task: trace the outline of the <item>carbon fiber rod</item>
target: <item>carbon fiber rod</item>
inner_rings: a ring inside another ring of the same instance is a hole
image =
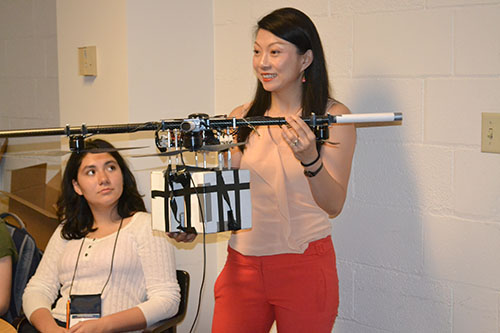
[[[285,118],[281,117],[274,118],[270,117],[248,117],[246,118],[198,118],[163,120],[155,122],[101,125],[96,125],[88,126],[84,124],[81,126],[69,126],[57,128],[46,128],[24,129],[6,130],[0,131],[0,138],[7,137],[21,137],[42,136],[63,135],[68,136],[73,135],[129,133],[141,131],[150,131],[174,129],[180,129],[186,131],[195,131],[236,127],[286,125]],[[310,126],[329,126],[336,123],[340,124],[345,123],[388,122],[400,122],[403,118],[401,113],[368,113],[364,114],[360,114],[313,116],[302,119]]]

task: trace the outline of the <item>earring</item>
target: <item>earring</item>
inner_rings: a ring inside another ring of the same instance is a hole
[[[306,82],[305,74],[302,78],[301,82],[304,83]]]

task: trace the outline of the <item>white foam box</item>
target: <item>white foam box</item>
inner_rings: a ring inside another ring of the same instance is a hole
[[[153,229],[168,232],[182,232],[193,228],[199,233],[213,233],[251,228],[250,170],[229,170],[177,172],[168,169],[163,171],[152,171],[151,176],[152,217]]]

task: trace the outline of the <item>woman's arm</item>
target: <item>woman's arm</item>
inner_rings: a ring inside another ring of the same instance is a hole
[[[174,248],[164,233],[157,231],[153,231],[151,227],[151,215],[144,213],[139,213],[142,215],[137,218],[145,219],[141,221],[142,227],[137,233],[137,248],[141,263],[145,280],[147,299],[148,300],[138,305],[146,320],[146,324],[150,325],[158,321],[175,315],[178,309],[180,298],[180,288],[177,281]]]
[[[69,331],[64,328],[58,326],[51,313],[47,308],[40,308],[34,311],[30,317],[31,322],[41,333],[64,332],[78,332],[80,333],[87,332],[91,333],[96,332],[122,332],[142,329],[146,327],[146,320],[142,312],[139,308],[135,307],[135,308],[130,309],[106,316],[96,320],[90,320],[81,322],[73,326]]]
[[[45,308],[39,308],[33,312],[29,318],[31,323],[42,333],[47,333],[68,332],[65,328],[58,326],[51,313],[49,309]]]
[[[12,258],[9,254],[7,256],[0,258],[0,316],[6,313],[9,308],[11,294],[12,272]]]
[[[332,217],[337,216],[342,210],[346,197],[356,139],[356,134],[354,125],[348,124],[330,126],[330,136],[329,141],[340,143],[334,146],[326,144],[322,147],[320,157],[315,163],[308,165],[315,160],[318,155],[316,148],[316,139],[314,134],[307,125],[297,116],[291,116],[286,118],[292,129],[283,127],[283,136],[290,146],[296,158],[302,163],[307,165],[303,170],[315,172],[321,167],[321,169],[315,176],[307,178],[311,192],[316,203],[321,208]],[[330,114],[345,114],[350,112],[343,104],[335,104],[328,110]],[[296,146],[293,143],[298,139]]]
[[[68,332],[74,333],[115,332],[121,332],[139,330],[146,328],[146,319],[143,313],[137,306],[136,307],[110,315],[108,315],[96,320],[92,320],[82,321],[70,328]]]
[[[63,240],[60,233],[61,225],[55,231],[51,237],[44,253],[41,261],[35,273],[28,283],[23,294],[23,309],[30,322],[39,330],[43,332],[43,328],[52,326],[55,322],[50,312],[51,307],[58,295],[60,286],[58,264],[65,249],[65,245],[67,241]]]

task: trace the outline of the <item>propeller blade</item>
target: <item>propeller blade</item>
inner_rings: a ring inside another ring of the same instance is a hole
[[[178,150],[174,150],[158,153],[149,154],[137,155],[131,155],[131,157],[136,158],[143,157],[162,156],[174,156],[180,154],[181,154],[184,152],[189,152],[189,150],[187,149],[180,149]]]
[[[72,153],[72,151],[54,150],[44,150],[40,151],[34,151],[18,152],[6,153],[7,156],[42,156],[57,157]],[[141,147],[133,147],[111,148],[105,148],[83,149],[79,151],[82,153],[103,153],[119,151],[148,148],[148,146],[143,146]]]
[[[240,142],[238,143],[226,144],[206,145],[202,146],[199,150],[204,151],[217,152],[227,150],[234,147],[245,145],[245,142]]]
[[[109,148],[101,148],[83,149],[79,151],[81,152],[102,153],[127,150],[140,149],[149,148],[149,146],[138,146],[136,147],[129,147]]]
[[[52,150],[49,150],[45,151],[35,151],[15,152],[9,152],[5,154],[5,155],[9,157],[22,156],[26,156],[30,157],[37,156],[43,156],[56,157],[63,156],[66,154],[70,153],[70,151]]]

